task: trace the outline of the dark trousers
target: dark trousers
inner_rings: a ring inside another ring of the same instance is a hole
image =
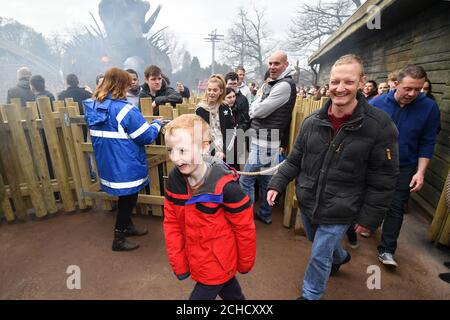
[[[117,213],[115,229],[120,231],[124,231],[131,223],[131,217],[133,208],[136,206],[138,195],[138,193],[124,196],[119,196],[118,205],[118,213]]]
[[[398,178],[396,190],[393,197],[389,211],[387,213],[383,223],[381,241],[378,247],[379,254],[386,252],[393,254],[395,253],[397,246],[397,240],[399,236],[405,211],[405,204],[408,202],[410,194],[410,189],[409,185],[413,176],[416,172],[417,167],[400,167],[400,174]]]
[[[346,233],[347,236],[349,241],[352,242],[356,242],[357,240],[357,235],[355,229],[355,223],[352,223],[348,229]]]
[[[215,300],[218,294],[223,300],[245,300],[242,290],[235,276],[232,279],[225,283],[220,285],[205,285],[198,282],[197,283],[189,299],[190,300]]]

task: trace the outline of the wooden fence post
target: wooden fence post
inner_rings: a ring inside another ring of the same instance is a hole
[[[10,222],[14,221],[15,219],[14,213],[10,204],[9,198],[6,194],[3,177],[0,173],[0,204],[4,214],[7,221]]]
[[[21,191],[20,186],[20,179],[22,175],[17,153],[15,149],[12,145],[11,134],[7,129],[8,125],[3,122],[7,120],[6,113],[4,106],[1,106],[0,119],[2,126],[0,144],[0,158],[1,158],[9,187],[10,195],[13,201],[16,217],[21,221],[25,221],[27,217],[27,214]]]
[[[81,148],[81,143],[85,142],[82,128],[80,124],[74,123],[70,123],[71,128],[73,141],[74,150],[76,158],[80,176],[80,180],[83,192],[85,191],[87,192],[91,191],[90,187],[92,183],[89,170],[87,163],[87,160]],[[80,116],[79,111],[72,107],[67,107],[69,116],[74,118]],[[92,198],[83,195],[86,205],[90,207],[94,207],[94,202]]]
[[[8,118],[8,122],[11,132],[11,136],[17,151],[24,175],[29,188],[31,201],[36,211],[36,216],[41,217],[47,215],[47,211],[43,197],[40,191],[39,184],[36,177],[31,154],[27,142],[21,119],[22,119],[22,115],[20,114],[20,110],[13,105],[6,105],[5,110]]]
[[[141,98],[140,101],[140,109],[142,114],[145,115],[149,116],[153,116],[152,98]]]
[[[64,139],[68,153],[68,158],[69,164],[74,182],[76,191],[76,197],[78,201],[78,205],[80,209],[86,209],[87,206],[84,200],[82,193],[82,189],[81,178],[77,163],[72,132],[70,128],[70,117],[67,108],[63,107],[58,107],[57,112],[58,110]]]
[[[55,121],[51,107],[50,101],[48,97],[38,97],[37,101],[39,110],[41,115],[45,133],[50,152],[50,154],[54,168],[55,174],[58,180],[59,187],[64,209],[67,212],[74,212],[76,209],[72,193],[68,181],[68,176],[63,157],[56,128]]]
[[[26,119],[30,137],[31,141],[32,150],[36,160],[37,170],[40,181],[42,185],[42,190],[48,211],[51,214],[55,214],[58,210],[54,196],[49,174],[48,165],[46,158],[45,152],[44,145],[42,141],[42,137],[37,126],[37,119],[38,115],[37,110],[37,106],[35,102],[27,102],[27,107],[25,111]]]

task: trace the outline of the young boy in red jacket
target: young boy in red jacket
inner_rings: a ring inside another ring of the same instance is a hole
[[[197,282],[189,300],[215,300],[218,294],[224,300],[245,300],[240,286],[235,276],[237,272],[246,273],[250,271],[254,264],[256,252],[256,235],[253,217],[253,206],[249,197],[243,193],[237,181],[239,175],[222,161],[204,157],[208,152],[210,145],[209,125],[200,117],[192,114],[179,116],[165,127],[166,144],[171,160],[175,166],[169,175],[164,204],[164,232],[169,261],[176,276],[180,281],[190,277]]]

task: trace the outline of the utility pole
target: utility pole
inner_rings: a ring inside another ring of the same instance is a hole
[[[215,46],[216,42],[218,42],[223,41],[224,37],[224,35],[221,35],[217,34],[217,29],[214,29],[209,35],[208,33],[208,38],[204,38],[205,41],[207,42],[211,42],[212,44],[212,60],[211,69],[212,74],[215,74]]]

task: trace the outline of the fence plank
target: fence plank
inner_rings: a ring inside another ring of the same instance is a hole
[[[28,146],[24,130],[21,122],[22,116],[19,109],[12,105],[6,105],[5,110],[8,118],[8,122],[11,132],[12,139],[16,148],[25,178],[30,188],[30,195],[32,204],[35,209],[36,215],[38,217],[42,217],[47,215],[47,209],[35,173],[32,156]]]
[[[66,167],[64,165],[64,160],[61,147],[59,144],[59,140],[51,107],[49,97],[38,97],[37,102],[39,111],[41,115],[47,142],[50,150],[50,154],[56,177],[61,187],[60,192],[65,212],[72,212],[76,210],[75,204],[71,190],[68,183],[68,175]]]
[[[32,150],[36,160],[37,170],[38,175],[40,181],[42,185],[42,191],[47,208],[48,212],[52,214],[56,213],[58,210],[54,196],[51,186],[48,163],[46,159],[44,146],[41,135],[37,127],[36,119],[38,115],[37,111],[37,107],[36,103],[29,103],[28,101],[27,105],[29,106],[26,110],[26,119],[31,141]]]
[[[13,211],[10,203],[9,198],[6,194],[4,180],[3,181],[3,177],[0,173],[0,204],[6,219],[9,223],[15,220],[14,212]]]
[[[70,117],[67,108],[63,107],[58,107],[60,119],[62,126],[62,130],[63,136],[68,154],[68,159],[73,179],[75,184],[76,192],[76,197],[78,201],[78,205],[80,209],[86,209],[87,206],[82,195],[82,188],[80,172],[79,173],[76,157],[74,145],[74,141],[70,127]]]
[[[17,153],[11,142],[11,133],[3,125],[0,132],[2,137],[0,140],[0,157],[2,162],[8,185],[10,189],[10,196],[12,199],[15,210],[16,217],[21,221],[25,221],[27,217],[26,208],[20,190],[20,181],[22,174],[18,159]],[[0,122],[3,123],[7,118],[4,106],[1,107],[3,111],[0,115]]]
[[[90,190],[90,187],[92,183],[89,170],[87,163],[87,160],[81,148],[81,144],[84,143],[84,137],[82,128],[80,124],[71,123],[70,127],[71,127],[73,142],[74,150],[79,172],[80,176],[80,180],[82,189],[82,192]],[[79,116],[79,112],[73,107],[68,107],[68,113],[71,118],[74,117]],[[86,205],[92,208],[94,205],[93,198],[87,197],[83,194]]]
[[[153,116],[152,98],[141,98],[140,101],[140,109],[142,114],[145,115],[149,116]]]

